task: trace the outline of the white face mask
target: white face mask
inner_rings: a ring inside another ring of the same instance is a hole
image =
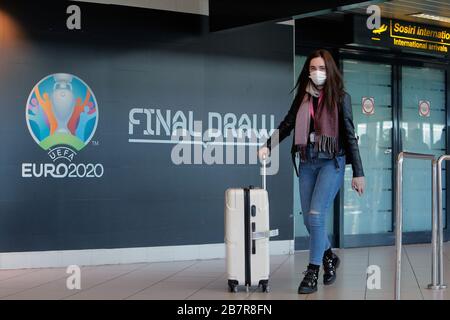
[[[311,72],[310,73],[310,78],[316,86],[322,86],[325,82],[327,78],[326,72],[324,71],[313,71]]]

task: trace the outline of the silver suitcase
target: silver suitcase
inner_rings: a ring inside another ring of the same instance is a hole
[[[269,230],[269,207],[268,194],[265,188],[265,183],[266,173],[264,160],[263,175],[263,188],[255,188],[251,186],[248,188],[231,188],[226,190],[225,195],[225,234],[226,256],[226,264],[228,280],[228,287],[231,292],[237,292],[239,286],[245,286],[248,292],[250,286],[258,286],[265,292],[269,292],[269,285],[268,287],[270,269],[269,252],[269,238],[278,235],[278,230]]]

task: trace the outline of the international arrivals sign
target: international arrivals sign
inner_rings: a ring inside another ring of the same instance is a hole
[[[436,54],[444,55],[449,55],[450,47],[450,29],[437,26],[425,25],[412,22],[389,19],[382,19],[381,25],[379,29],[369,30],[366,26],[366,17],[361,17],[357,16],[354,25],[355,35],[354,40],[355,44],[402,49],[415,50]]]

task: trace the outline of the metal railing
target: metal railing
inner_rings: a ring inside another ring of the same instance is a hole
[[[437,224],[438,230],[437,235],[438,251],[439,249],[438,256],[438,283],[439,289],[444,289],[447,287],[444,283],[443,248],[443,231],[444,227],[443,222],[443,216],[442,193],[442,162],[445,161],[450,160],[450,155],[443,155],[438,158],[437,164],[437,211]]]
[[[443,235],[442,212],[442,178],[441,165],[444,160],[450,160],[450,156],[441,156],[437,162],[435,156],[430,154],[423,154],[407,152],[400,152],[397,159],[396,211],[396,224],[395,228],[396,236],[396,263],[395,286],[395,299],[400,300],[401,284],[401,270],[402,248],[402,233],[403,211],[402,200],[403,196],[402,192],[403,170],[403,160],[406,158],[424,160],[430,160],[432,169],[432,258],[432,267],[431,284],[427,287],[434,290],[447,288],[443,283]],[[438,270],[439,272],[439,280],[438,277]]]

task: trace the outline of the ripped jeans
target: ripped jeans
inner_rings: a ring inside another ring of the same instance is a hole
[[[330,159],[317,158],[313,151],[308,151],[307,161],[299,163],[299,186],[304,223],[310,235],[310,241],[309,245],[310,251],[310,264],[321,265],[323,256],[325,250],[329,249],[331,245],[327,234],[326,219],[330,207],[336,195],[343,183],[344,179],[346,159],[345,155]]]

